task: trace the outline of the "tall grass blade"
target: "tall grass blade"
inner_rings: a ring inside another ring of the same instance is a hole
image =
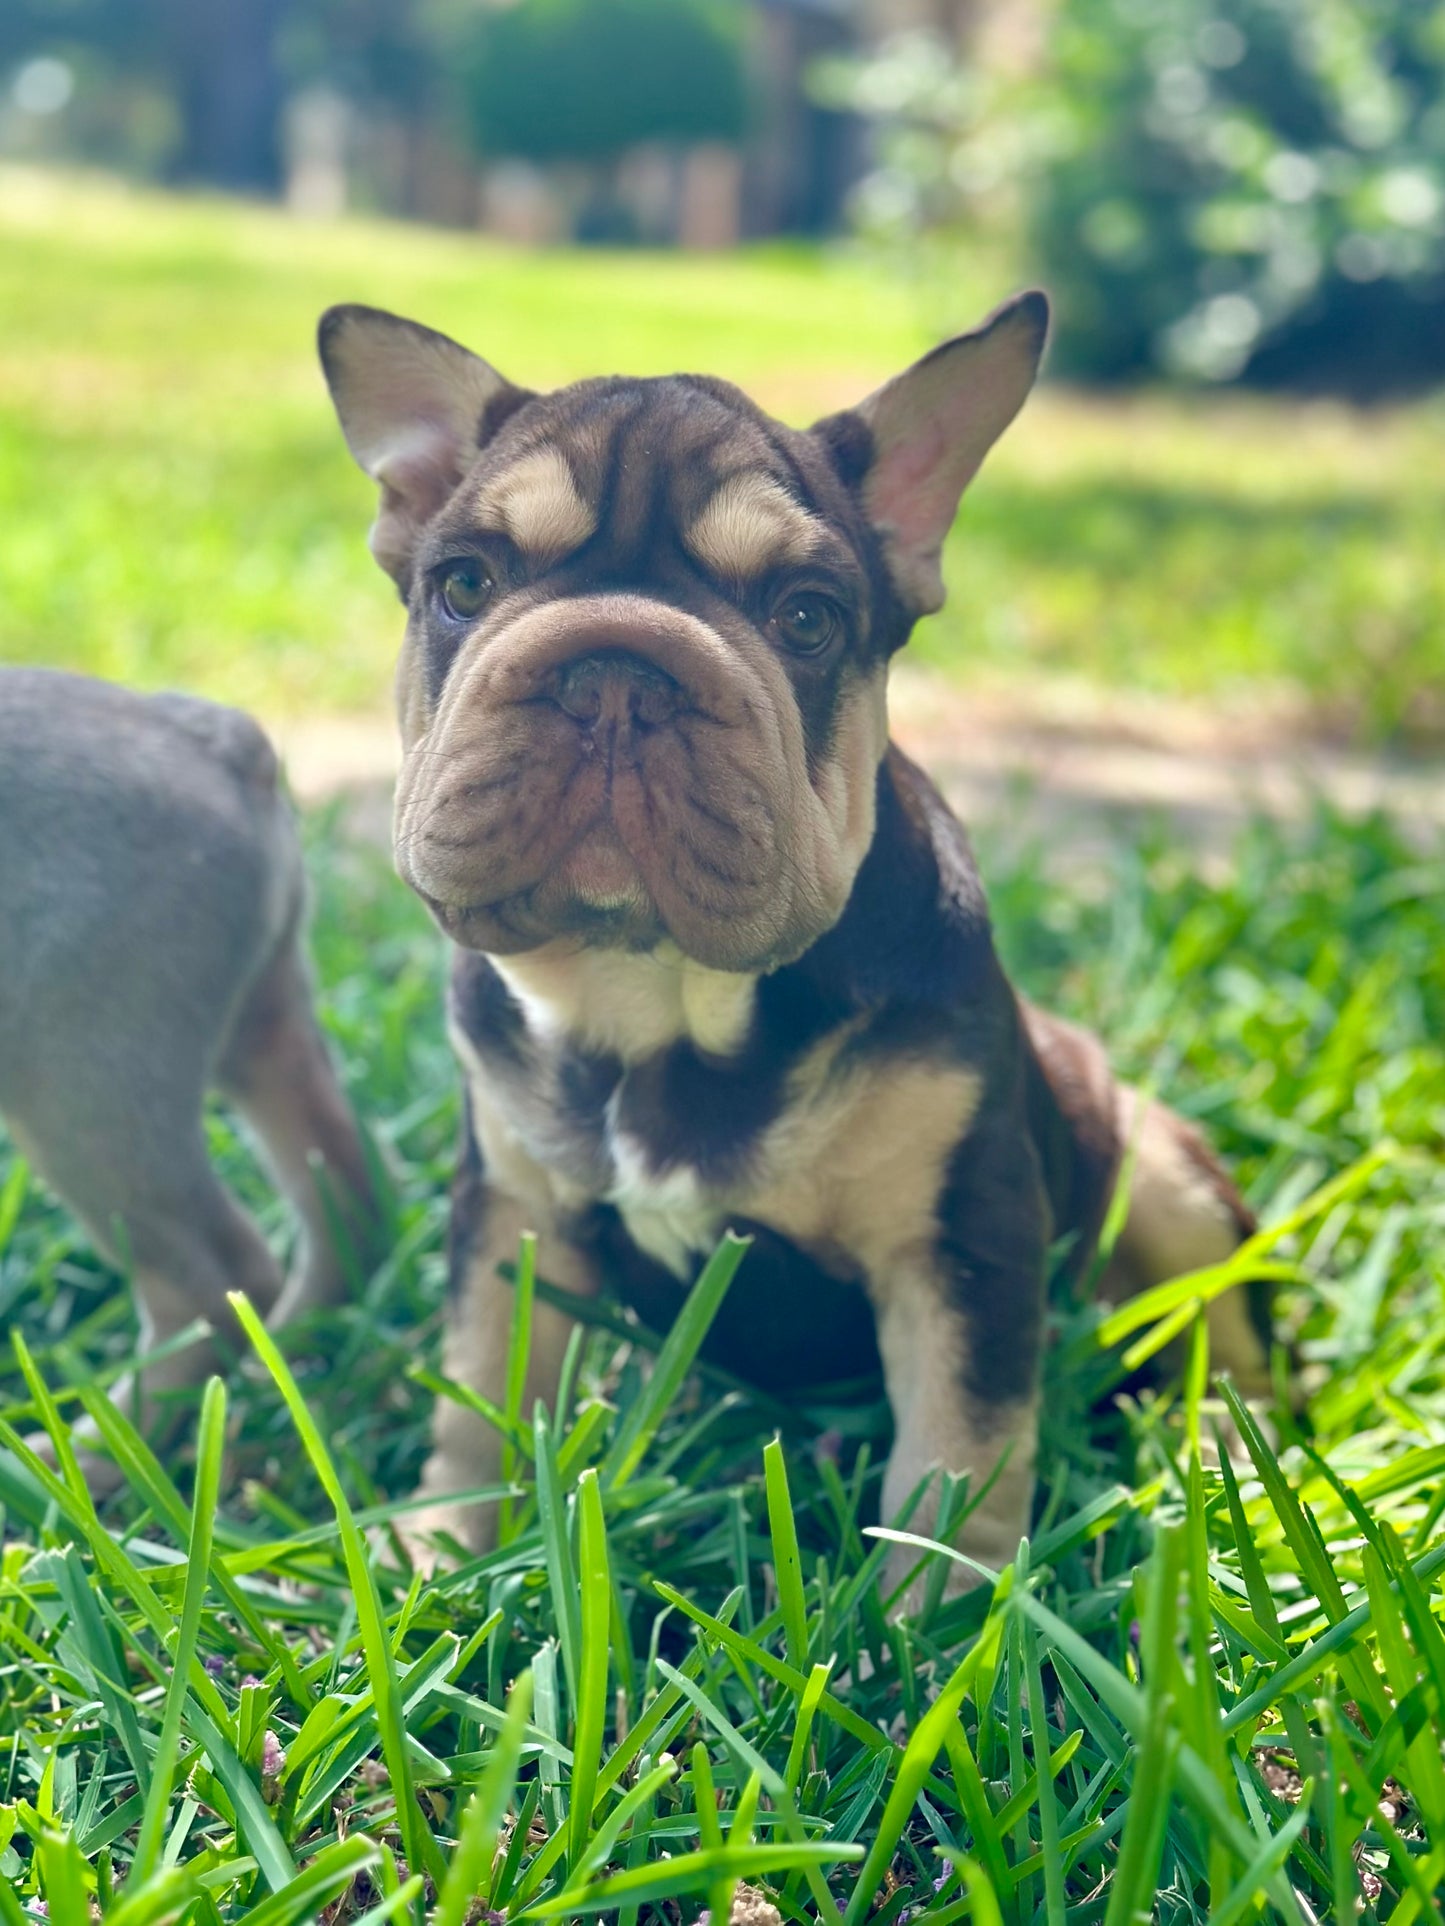
[[[521,1237],[516,1270],[505,1385],[505,1412],[510,1427],[503,1437],[499,1482],[510,1485],[518,1474],[518,1455],[514,1439],[521,1426],[522,1409],[530,1357],[536,1274],[536,1236],[528,1231]],[[513,1499],[504,1498],[498,1513],[498,1543],[503,1546],[511,1541],[513,1522]]]
[[[383,1754],[394,1793],[397,1822],[409,1862],[428,1871],[439,1885],[446,1872],[431,1832],[424,1824],[417,1804],[394,1658],[367,1549],[336,1469],[287,1363],[247,1298],[236,1292],[228,1297],[234,1312],[279,1389],[308,1456],[337,1517],[347,1574],[357,1613],[359,1630],[376,1705],[376,1716]]]
[[[772,1554],[785,1635],[785,1647],[790,1665],[801,1673],[808,1663],[807,1613],[797,1532],[781,1439],[775,1437],[764,1448],[765,1483]]]
[[[160,1852],[178,1753],[190,1672],[197,1650],[202,1610],[208,1588],[214,1522],[219,1493],[225,1435],[226,1397],[223,1383],[213,1376],[205,1386],[198,1429],[195,1486],[181,1615],[161,1724],[151,1764],[151,1778],[130,1877],[143,1881],[155,1865]]]
[[[988,1619],[977,1643],[957,1666],[953,1674],[906,1743],[879,1825],[844,1915],[844,1926],[857,1926],[866,1917],[929,1772],[981,1667],[993,1658],[1004,1628],[1003,1615],[996,1610]]]
[[[588,1468],[580,1478],[578,1492],[581,1610],[574,1750],[569,1802],[569,1867],[578,1867],[584,1856],[590,1827],[607,1712],[611,1584],[602,1498],[596,1469]]]
[[[490,1753],[480,1781],[463,1814],[458,1839],[439,1892],[431,1926],[465,1926],[478,1898],[489,1898],[498,1837],[507,1806],[515,1793],[521,1750],[531,1711],[532,1675],[529,1671],[521,1675],[509,1695],[504,1726]]]
[[[601,1469],[604,1481],[611,1489],[620,1489],[638,1468],[696,1357],[750,1242],[728,1231],[700,1274],[656,1357],[649,1380],[625,1416]]]

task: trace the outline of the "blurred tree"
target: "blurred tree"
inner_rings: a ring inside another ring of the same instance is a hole
[[[64,60],[80,74],[70,139],[81,157],[119,165],[149,165],[177,179],[202,180],[245,191],[272,192],[280,179],[279,122],[285,82],[277,57],[277,28],[293,0],[4,0],[0,7],[0,64],[40,57]]]
[[[159,42],[167,51],[180,111],[181,138],[171,163],[172,176],[184,180],[203,180],[228,189],[270,193],[280,184],[280,119],[284,96],[283,74],[278,59],[277,30],[291,0],[153,0],[160,19]]]
[[[348,162],[362,195],[398,212],[466,221],[477,217],[477,157],[576,163],[606,203],[615,158],[644,142],[682,146],[739,140],[748,115],[744,39],[755,0],[0,0],[0,82],[36,59],[66,66],[67,107],[15,133],[0,114],[0,143],[248,191],[273,192],[282,184],[287,100],[298,95],[324,95],[351,116]]]

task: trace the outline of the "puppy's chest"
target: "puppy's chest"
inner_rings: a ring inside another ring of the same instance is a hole
[[[754,1214],[759,1197],[794,1159],[788,1148],[790,1105],[785,1076],[764,1065],[717,1066],[684,1041],[632,1065],[564,1043],[552,1051],[532,1092],[530,1146],[563,1185],[615,1208],[634,1244],[682,1280],[693,1277],[698,1260],[712,1251],[731,1218]]]
[[[614,1207],[633,1243],[682,1281],[689,1281],[728,1225],[743,1220],[775,1232],[840,1275],[880,1275],[897,1251],[932,1242],[950,1157],[971,1126],[980,1092],[978,1077],[955,1058],[902,1060],[860,1045],[858,1026],[844,1024],[794,1053],[748,1052],[731,1059],[711,1056],[683,1040],[632,1063],[561,1037],[535,1038],[527,1055],[493,1059],[473,1044],[461,1050],[472,1071],[473,1111],[491,1180],[561,1215],[599,1202]]]

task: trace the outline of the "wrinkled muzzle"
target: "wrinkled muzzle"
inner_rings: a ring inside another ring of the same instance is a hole
[[[549,603],[471,641],[452,670],[430,726],[407,750],[397,793],[395,833],[397,867],[457,943],[498,954],[518,953],[563,935],[607,947],[650,948],[665,937],[701,963],[732,970],[768,968],[799,954],[839,917],[872,828],[873,765],[861,786],[831,767],[814,787],[792,686],[762,643],[747,653],[686,612],[638,595],[599,595]]]

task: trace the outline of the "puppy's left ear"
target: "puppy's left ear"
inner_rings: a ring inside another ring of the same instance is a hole
[[[814,431],[830,446],[841,472],[858,488],[867,517],[881,535],[891,574],[906,605],[917,615],[936,611],[944,602],[940,552],[964,491],[992,446],[1020,409],[1035,380],[1047,336],[1050,306],[1044,293],[1031,290],[1001,307],[978,329],[942,345],[851,410],[818,423]]]
[[[414,550],[422,530],[448,499],[479,454],[483,442],[529,394],[507,382],[490,364],[443,334],[397,315],[358,304],[329,308],[319,324],[318,345],[324,372],[348,447],[359,466],[381,485],[381,502],[369,542],[375,558],[406,593]]]

